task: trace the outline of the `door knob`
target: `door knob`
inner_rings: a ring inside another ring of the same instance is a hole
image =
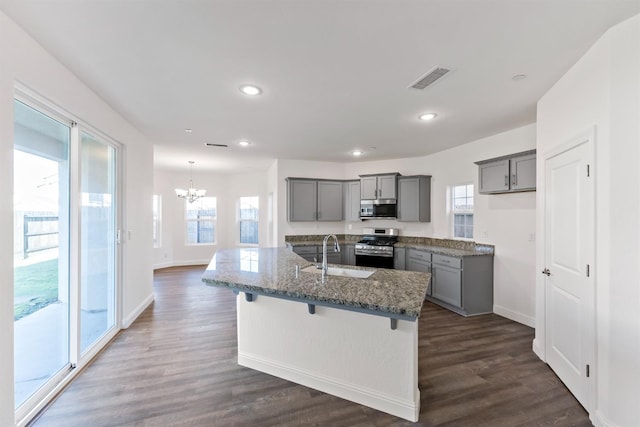
[[[549,269],[547,268],[546,268],[542,271],[542,275],[543,274],[547,276],[550,276],[551,274]]]

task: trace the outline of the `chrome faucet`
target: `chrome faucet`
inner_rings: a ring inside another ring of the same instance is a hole
[[[335,234],[325,235],[323,242],[322,263],[322,283],[326,282],[325,281],[328,270],[327,259],[327,244],[329,238],[334,238],[334,252],[340,252],[340,247],[337,238]]]

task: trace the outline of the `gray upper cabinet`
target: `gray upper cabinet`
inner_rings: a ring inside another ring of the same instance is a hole
[[[368,200],[372,200],[377,198],[377,177],[372,176],[370,177],[364,177],[360,179],[361,187],[361,199]]]
[[[288,221],[316,221],[317,217],[317,180],[295,179],[288,179]]]
[[[517,191],[536,190],[536,155],[534,154],[518,157],[510,160],[511,178],[511,189]]]
[[[386,199],[397,199],[397,183],[396,178],[400,174],[396,173],[391,174],[377,175],[361,175],[360,184],[361,182],[361,199],[365,200]]]
[[[535,150],[530,150],[525,152],[517,153],[512,155],[476,162],[479,167],[479,194],[490,194],[525,191],[535,191],[536,187],[536,157]]]
[[[343,221],[343,189],[341,181],[317,181],[317,221]]]
[[[297,221],[343,221],[343,194],[342,181],[337,181],[319,180],[300,178],[287,178],[288,188],[287,200],[288,204],[288,221],[292,222]]]
[[[418,176],[402,176],[397,178],[398,192],[397,217],[398,221],[413,222],[429,222],[431,210],[430,201],[431,176],[420,175]]]
[[[393,199],[397,198],[397,175],[383,175],[378,177],[378,199]]]
[[[480,165],[479,166],[479,193],[492,193],[509,191],[509,160],[502,160]]]
[[[359,180],[353,181],[348,181],[344,183],[344,206],[345,212],[344,217],[346,221],[360,221],[360,192],[361,184]]]

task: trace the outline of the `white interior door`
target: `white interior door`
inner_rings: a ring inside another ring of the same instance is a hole
[[[593,386],[593,365],[595,349],[595,323],[594,312],[595,284],[593,271],[594,249],[594,191],[592,163],[593,143],[591,136],[578,141],[570,148],[548,157],[545,163],[545,258],[546,292],[546,343],[548,364],[587,410],[591,408]]]

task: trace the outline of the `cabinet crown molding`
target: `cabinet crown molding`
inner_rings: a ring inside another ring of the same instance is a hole
[[[517,157],[525,156],[533,154],[536,154],[536,149],[531,149],[533,150],[529,150],[502,156],[484,160],[473,162],[477,165],[480,165],[494,162],[499,161],[511,159]]]

